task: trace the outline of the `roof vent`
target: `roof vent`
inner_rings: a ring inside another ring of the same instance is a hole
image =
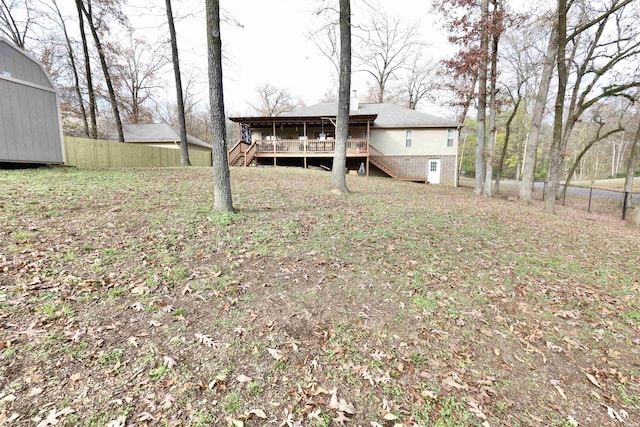
[[[356,90],[353,90],[352,93],[350,100],[350,111],[358,111],[359,109],[359,103]]]

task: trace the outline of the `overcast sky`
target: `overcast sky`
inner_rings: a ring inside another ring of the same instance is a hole
[[[221,0],[221,7],[231,16],[237,20],[242,27],[229,23],[223,24],[222,34],[225,59],[224,85],[227,114],[240,115],[251,113],[253,109],[247,104],[254,99],[256,86],[267,81],[277,87],[287,88],[295,96],[311,104],[319,101],[332,83],[333,68],[329,61],[320,54],[316,46],[307,37],[310,31],[321,26],[323,18],[314,16],[313,11],[319,2],[311,0]],[[204,16],[204,2],[200,0],[174,0],[174,15],[184,17],[176,23],[183,72],[188,68],[195,69],[201,76],[202,84],[206,84],[207,62],[206,35]],[[409,20],[421,19],[422,39],[431,45],[430,49],[435,56],[445,55],[446,37],[430,13],[431,0],[380,0],[381,7],[390,15]],[[166,19],[163,8],[149,5],[149,0],[129,0],[128,14],[134,27],[151,41],[167,39]],[[352,86],[361,94],[367,93],[366,74],[354,72]],[[207,101],[206,88],[202,88],[202,100]],[[358,13],[357,2],[352,0],[354,14]],[[168,98],[173,99],[173,89],[169,89]],[[168,85],[171,76],[167,75]]]

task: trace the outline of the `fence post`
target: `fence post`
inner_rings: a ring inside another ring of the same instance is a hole
[[[588,213],[590,213],[591,203],[592,197],[593,187],[590,187],[589,199],[588,206]]]
[[[622,220],[625,220],[626,218],[626,213],[628,205],[628,199],[629,193],[630,192],[626,191],[624,193],[623,205],[622,216]]]
[[[546,194],[547,188],[546,190],[547,183],[546,179],[544,182],[543,180],[543,186],[542,201],[545,201]]]
[[[563,199],[562,206],[565,206],[566,197],[567,189],[565,184],[563,191]]]

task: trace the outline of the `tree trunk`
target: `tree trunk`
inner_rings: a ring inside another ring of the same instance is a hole
[[[84,24],[83,7],[82,0],[76,0],[76,5],[78,13],[79,25],[80,32],[83,49],[84,60],[85,64],[85,71],[89,101],[89,111],[91,124],[91,128],[88,136],[93,139],[98,139],[97,116],[95,94],[92,79],[92,75],[90,63],[90,58]]]
[[[67,49],[74,80],[74,87],[76,94],[83,124],[84,133],[87,138],[90,136],[89,132],[89,128],[86,111],[82,95],[77,67],[73,50],[66,26],[65,20],[57,4],[56,0],[53,0],[53,4],[61,25],[65,39]]]
[[[487,197],[492,197],[493,165],[497,131],[496,123],[497,105],[496,99],[497,95],[496,83],[497,79],[497,64],[498,56],[499,34],[492,34],[490,84],[490,94],[489,133],[489,140],[487,149],[485,183],[484,184],[483,195]],[[496,13],[497,5],[494,1],[494,13]]]
[[[181,147],[181,166],[190,166],[186,128],[184,101],[178,51],[176,34],[171,4],[171,0],[166,0],[167,17],[170,33],[172,56],[176,88],[178,112],[178,116]]]
[[[118,135],[118,139],[120,142],[124,142],[124,137],[121,119],[118,105],[107,63],[104,50],[95,26],[91,9],[91,0],[88,4],[88,9],[84,7],[81,0],[76,0],[81,3],[83,13],[87,19],[97,50],[108,91]]]
[[[516,115],[520,105],[521,99],[520,95],[518,93],[518,98],[516,100],[514,104],[514,108],[512,112],[509,116],[506,122],[505,127],[505,137],[504,144],[502,148],[501,154],[498,166],[498,169],[495,186],[495,193],[499,194],[500,179],[503,172],[504,163],[510,138],[511,132],[511,124]],[[519,163],[516,167],[516,182],[518,178]],[[520,88],[518,88],[518,92],[519,92]]]
[[[219,0],[206,0],[206,15],[208,58],[209,94],[213,152],[212,156],[214,188],[214,211],[234,211],[231,188],[226,139],[226,128],[223,91],[222,58],[220,23],[220,9]]]
[[[336,132],[336,139],[331,180],[331,190],[341,193],[347,193],[346,178],[345,170],[346,164],[346,146],[349,130],[350,89],[351,83],[351,31],[350,8],[350,0],[340,0],[340,65],[339,86],[338,109]]]
[[[549,158],[548,179],[547,192],[545,196],[545,210],[549,213],[554,213],[560,174],[561,170],[563,139],[563,117],[567,80],[567,69],[565,60],[567,39],[566,32],[567,8],[567,0],[558,0],[558,8],[557,12],[558,26],[557,44],[558,48],[557,56],[558,78],[558,84],[554,115],[553,137],[550,149]]]
[[[531,195],[534,183],[537,152],[540,139],[540,134],[541,126],[555,64],[555,59],[557,55],[557,28],[554,24],[554,28],[550,37],[540,80],[540,84],[535,102],[530,133],[527,141],[523,163],[522,178],[519,190],[519,202],[527,204],[531,202]]]
[[[480,50],[478,85],[477,137],[475,170],[475,180],[474,193],[477,195],[483,194],[483,189],[485,169],[486,122],[487,82],[488,36],[488,31],[486,27],[482,30]],[[484,22],[488,22],[488,0],[482,0],[482,14]]]
[[[638,157],[640,150],[640,122],[635,137],[632,143],[630,152],[626,168],[626,176],[625,180],[624,191],[628,192],[630,193],[633,189],[634,178],[636,166],[638,161]]]

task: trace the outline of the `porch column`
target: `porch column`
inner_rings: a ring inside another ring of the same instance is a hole
[[[367,131],[366,146],[367,150],[366,165],[366,176],[369,177],[370,159],[369,145],[370,137],[370,120],[367,120]]]
[[[303,123],[303,136],[304,134],[303,147],[304,152],[303,155],[303,164],[305,169],[307,169],[307,146],[308,142],[307,129],[307,123],[305,120]]]

